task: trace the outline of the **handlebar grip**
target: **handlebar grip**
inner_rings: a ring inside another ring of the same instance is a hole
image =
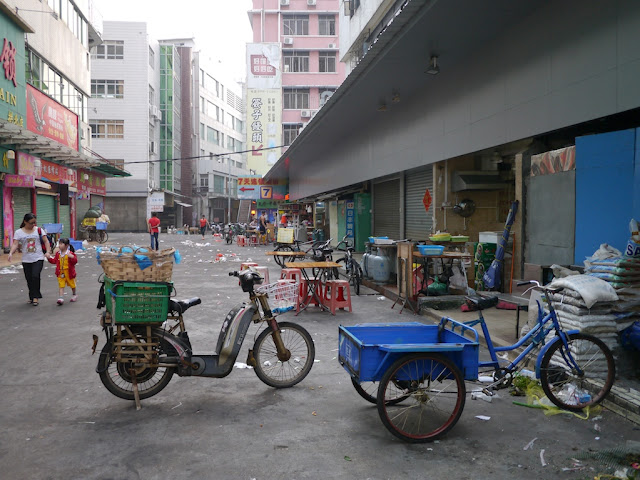
[[[236,271],[232,271],[234,272],[229,272],[228,275],[231,276],[238,277],[239,275],[240,274]]]
[[[530,281],[527,281],[523,282],[519,282],[518,281],[517,286],[522,286],[527,285],[533,283]]]

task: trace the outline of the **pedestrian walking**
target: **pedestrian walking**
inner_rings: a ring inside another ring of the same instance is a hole
[[[150,217],[147,222],[149,230],[151,243],[151,250],[159,251],[159,239],[158,241],[159,234],[159,230],[160,220],[157,216],[157,212],[152,212]]]
[[[29,292],[29,303],[35,306],[39,306],[39,301],[42,297],[40,289],[41,281],[41,274],[44,262],[44,253],[50,251],[50,246],[46,231],[37,226],[36,214],[31,213],[26,213],[24,217],[19,229],[15,231],[12,243],[8,257],[10,263],[13,255],[20,246],[22,254],[22,261],[23,269]]]
[[[75,264],[76,266],[78,259],[75,254],[75,250],[68,238],[61,238],[58,242],[58,246],[55,250],[55,254],[53,257],[47,252],[45,256],[49,263],[56,265],[55,273],[58,280],[59,292],[59,297],[57,301],[58,306],[63,305],[64,301],[63,297],[65,287],[68,286],[72,289],[72,296],[69,302],[74,302],[77,300],[76,283],[75,279],[76,275]]]
[[[199,222],[200,222],[200,231],[203,241],[205,238],[205,234],[207,226],[209,226],[209,223],[204,214],[202,216]]]

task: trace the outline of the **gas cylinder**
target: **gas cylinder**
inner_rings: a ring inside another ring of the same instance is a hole
[[[369,272],[374,282],[384,284],[389,281],[390,273],[390,260],[388,256],[384,255],[382,249],[378,249],[378,254],[372,254],[369,258],[368,262],[369,266]]]

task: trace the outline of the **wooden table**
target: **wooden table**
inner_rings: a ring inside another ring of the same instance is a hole
[[[322,310],[329,310],[329,307],[324,304],[322,299],[318,293],[318,289],[320,282],[312,281],[308,274],[307,269],[317,269],[323,271],[333,268],[339,268],[341,264],[331,261],[300,261],[298,262],[288,262],[284,264],[288,268],[297,268],[301,270],[303,276],[307,283],[308,292],[306,302],[301,307],[299,311],[296,315],[308,307],[310,303],[314,298]],[[324,275],[320,275],[320,279],[324,277]]]
[[[441,259],[444,265],[444,260],[448,259],[452,262],[457,259],[461,262],[461,269],[468,287],[468,282],[466,272],[466,270],[462,264],[462,259],[471,259],[472,255],[471,254],[455,252],[445,252],[440,255],[423,255],[418,251],[413,251],[413,257],[420,260],[423,265],[423,279],[421,292],[423,290],[428,297],[428,273],[429,259]]]
[[[287,259],[294,261],[297,259],[301,259],[306,257],[306,253],[301,251],[294,252],[288,251],[270,251],[264,253],[267,255],[273,255],[275,260],[277,264],[284,268],[283,265]],[[297,266],[292,268],[298,268]]]

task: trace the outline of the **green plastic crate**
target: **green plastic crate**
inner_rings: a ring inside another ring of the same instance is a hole
[[[173,287],[173,283],[156,282],[133,282],[119,281],[115,282],[105,276],[105,298],[106,308],[113,318],[116,324],[162,323],[167,319],[169,300]]]

